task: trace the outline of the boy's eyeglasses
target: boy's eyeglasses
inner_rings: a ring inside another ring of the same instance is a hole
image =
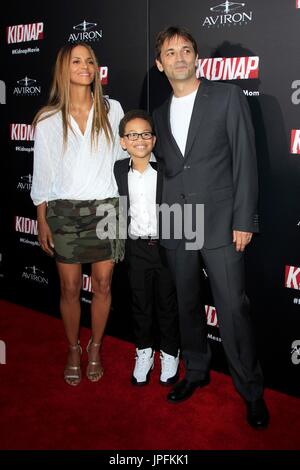
[[[124,137],[126,137],[131,141],[139,140],[137,139],[140,137],[140,135],[143,140],[149,140],[153,137],[154,133],[152,132],[144,132],[140,133],[129,133],[124,135]]]

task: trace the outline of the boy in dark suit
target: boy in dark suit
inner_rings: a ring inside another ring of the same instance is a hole
[[[127,112],[119,124],[119,132],[122,148],[128,152],[129,158],[117,161],[114,167],[114,172],[118,187],[120,196],[127,196],[129,212],[128,223],[128,237],[126,243],[126,257],[129,267],[129,278],[132,294],[132,308],[136,349],[135,365],[132,377],[132,385],[143,385],[149,383],[150,373],[154,366],[153,307],[155,303],[160,336],[160,350],[161,366],[160,383],[166,385],[175,383],[178,378],[179,354],[178,320],[177,315],[176,292],[169,270],[162,262],[158,236],[156,204],[160,204],[162,184],[162,173],[152,152],[156,139],[153,130],[152,118],[144,110],[135,110]]]

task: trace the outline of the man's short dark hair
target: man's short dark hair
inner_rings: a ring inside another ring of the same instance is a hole
[[[127,125],[131,120],[138,119],[142,119],[149,123],[150,128],[151,126],[151,130],[153,133],[154,126],[152,118],[147,112],[141,109],[136,109],[134,110],[128,111],[121,120],[119,124],[119,135],[120,137],[124,137],[126,124]]]
[[[168,41],[177,36],[185,39],[191,42],[196,56],[198,53],[198,49],[196,41],[193,37],[191,33],[186,29],[178,26],[170,26],[159,32],[156,38],[155,49],[156,59],[160,61],[160,58],[162,46],[166,40]]]

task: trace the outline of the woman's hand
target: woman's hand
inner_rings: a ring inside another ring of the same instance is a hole
[[[47,206],[46,202],[41,203],[43,204],[38,205],[37,210],[38,233],[38,240],[42,249],[49,255],[52,256],[54,255],[54,250],[53,252],[54,245],[51,231],[46,219],[46,212]]]
[[[48,224],[46,221],[47,220],[41,221],[42,220],[38,221],[38,240],[42,249],[49,255],[52,256],[54,255],[54,250],[53,252],[54,245],[51,231]]]

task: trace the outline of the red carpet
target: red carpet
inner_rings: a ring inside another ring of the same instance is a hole
[[[6,343],[6,365],[0,365],[0,400],[1,406],[0,429],[0,449],[95,449],[144,450],[149,449],[172,450],[190,449],[209,450],[233,449],[282,450],[300,449],[300,408],[298,399],[267,389],[265,395],[271,414],[270,428],[265,431],[254,431],[246,424],[244,404],[233,388],[230,378],[222,374],[212,372],[211,383],[208,387],[197,391],[191,399],[181,404],[175,405],[168,404],[165,400],[167,389],[158,384],[159,370],[159,359],[157,354],[155,368],[148,386],[135,389],[130,383],[134,352],[134,345],[109,337],[105,338],[103,352],[104,377],[96,384],[90,383],[85,377],[79,386],[72,388],[64,383],[62,375],[66,354],[66,347],[61,320],[6,302],[0,300],[0,339]],[[81,341],[85,347],[89,337],[89,330],[82,328]],[[86,355],[84,355],[83,371],[86,365]]]

